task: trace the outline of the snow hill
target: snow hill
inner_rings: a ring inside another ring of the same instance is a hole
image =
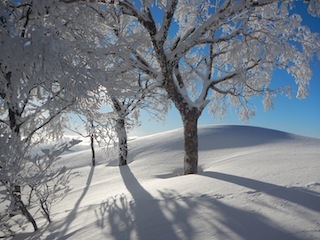
[[[320,239],[320,139],[314,139],[262,128],[243,126],[212,126],[199,127],[199,174],[182,176],[183,156],[183,134],[182,129],[157,134],[132,140],[129,145],[129,166],[118,167],[114,154],[107,155],[100,152],[98,161],[99,165],[94,168],[90,167],[90,150],[75,152],[66,155],[60,160],[79,174],[72,181],[72,191],[52,209],[53,223],[48,226],[43,221],[43,226],[38,233],[32,233],[31,227],[24,233],[19,234],[13,239],[75,239],[80,240],[108,239],[173,240],[177,239],[194,240],[223,239],[274,240]]]

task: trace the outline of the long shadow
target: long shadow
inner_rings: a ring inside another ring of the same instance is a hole
[[[220,201],[215,201],[214,204],[219,215],[217,221],[228,229],[232,231],[235,235],[241,239],[252,240],[268,240],[272,239],[291,240],[301,240],[304,238],[300,238],[294,234],[278,226],[276,223],[262,215],[257,213],[245,210],[228,205]],[[224,231],[219,234],[220,239],[232,239],[235,237],[229,235],[228,231]]]
[[[227,239],[266,240],[274,239],[289,240],[303,240],[291,232],[290,232],[280,227],[270,219],[258,213],[231,206],[211,196],[204,195],[196,197],[184,197],[173,191],[169,192],[160,192],[161,196],[166,202],[166,206],[171,206],[170,208],[174,217],[173,222],[183,229],[191,227],[180,221],[181,219],[188,218],[188,219],[203,223],[204,226],[197,224],[200,228],[202,227],[211,233],[212,239]],[[195,229],[200,233],[202,229]],[[200,213],[206,213],[203,215]]]
[[[120,166],[120,172],[122,177],[125,185],[133,197],[133,201],[129,203],[130,205],[129,207],[121,206],[125,209],[130,209],[131,212],[131,216],[127,216],[128,213],[123,213],[122,211],[120,218],[126,218],[130,221],[134,221],[130,225],[125,226],[131,229],[135,227],[138,239],[143,240],[149,240],[151,235],[153,238],[151,239],[168,239],[172,240],[179,239],[174,230],[171,223],[164,215],[161,209],[157,200],[153,198],[151,194],[146,191],[140,184],[135,177],[128,166]],[[112,230],[113,236],[117,239],[129,239],[128,236],[124,238],[119,238],[119,227],[114,219],[120,216],[115,215],[115,212],[109,212],[109,220]],[[126,204],[123,200],[121,204]],[[123,234],[120,236],[124,237]]]
[[[94,167],[91,167],[86,183],[86,186],[85,186],[81,195],[75,204],[73,208],[70,212],[66,218],[60,225],[65,227],[59,232],[55,232],[50,235],[46,238],[47,240],[60,239],[58,240],[68,239],[68,235],[66,235],[67,232],[71,224],[75,219],[76,218],[78,209],[81,203],[88,191],[93,177],[94,171]],[[55,229],[58,229],[58,226],[56,226]]]
[[[277,185],[256,180],[238,176],[223,173],[213,172],[208,171],[201,173],[201,175],[217,179],[228,182],[248,188],[261,192],[265,193],[274,197],[289,201],[289,202],[294,203],[314,211],[320,212],[320,197],[319,193],[304,189],[304,188],[289,187],[289,188]]]
[[[220,201],[211,196],[183,196],[173,190],[159,191],[161,198],[166,205],[161,208],[169,213],[171,217],[170,222],[165,219],[157,203],[144,202],[142,199],[149,196],[145,196],[142,189],[136,189],[135,182],[130,182],[130,189],[134,188],[134,192],[139,195],[134,205],[123,195],[118,199],[113,199],[104,205],[105,210],[109,216],[109,223],[112,229],[112,234],[114,238],[123,240],[136,239],[129,236],[133,229],[137,229],[137,239],[200,239],[201,237],[211,235],[211,239],[227,239],[266,240],[274,239],[289,240],[303,240],[293,233],[279,227],[276,223],[262,215],[254,212],[231,206]],[[175,225],[179,230],[179,237],[172,233],[171,225]],[[130,223],[131,218],[135,218],[135,223]],[[193,224],[198,221],[197,230]],[[126,171],[127,179],[131,181],[130,177]]]

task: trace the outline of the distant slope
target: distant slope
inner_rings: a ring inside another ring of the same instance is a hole
[[[291,141],[296,140],[307,141],[308,138],[275,130],[257,127],[237,125],[210,125],[206,126],[201,126],[198,128],[199,144],[199,150],[208,150],[230,148],[249,147],[264,144],[268,144],[283,141]],[[134,146],[146,146],[150,149],[158,148],[167,149],[179,150],[183,149],[183,128],[156,134],[137,139],[132,141]]]

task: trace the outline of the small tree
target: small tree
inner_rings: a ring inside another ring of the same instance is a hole
[[[49,149],[42,150],[42,154],[39,153],[35,154],[35,149],[39,149],[38,143],[29,143],[22,141],[17,135],[13,135],[1,126],[0,131],[1,138],[0,139],[0,158],[1,162],[0,175],[0,185],[4,187],[7,191],[6,195],[0,194],[2,209],[4,209],[7,216],[16,214],[18,210],[22,213],[33,226],[35,231],[38,229],[37,223],[27,208],[40,206],[46,219],[50,222],[50,207],[53,202],[62,197],[67,193],[69,180],[72,175],[64,167],[58,168],[54,165],[59,156],[73,146],[78,143],[77,141],[56,145]],[[22,193],[28,193],[23,198]],[[1,220],[0,224],[4,224]]]
[[[9,215],[16,211],[20,210],[21,212],[33,226],[35,231],[38,229],[36,222],[33,217],[28,210],[25,204],[22,199],[21,194],[21,187],[25,179],[25,168],[28,162],[26,159],[28,149],[27,145],[22,142],[16,135],[12,135],[10,134],[1,127],[1,144],[2,148],[4,147],[7,149],[1,149],[1,158],[0,177],[1,185],[5,187],[7,193],[5,198],[10,203],[6,209],[6,214]]]
[[[78,108],[75,112],[78,113],[70,112],[70,115],[75,115],[76,121],[71,121],[72,117],[70,116],[70,120],[67,125],[66,128],[70,131],[77,134],[83,138],[90,138],[91,159],[91,165],[94,167],[96,164],[96,160],[95,141],[98,145],[98,146],[108,151],[110,146],[112,146],[115,142],[114,129],[112,123],[112,118],[113,114],[108,113],[92,112],[92,108],[88,107],[88,105],[83,106],[85,109]],[[90,109],[90,111],[87,110]]]
[[[30,160],[33,164],[28,167],[28,177],[29,181],[27,182],[30,189],[30,193],[34,192],[34,200],[36,206],[40,206],[42,214],[46,218],[49,223],[51,222],[50,212],[52,204],[58,200],[61,200],[67,193],[70,189],[69,185],[70,178],[76,173],[71,173],[71,171],[66,169],[66,167],[61,167],[59,168],[54,165],[59,158],[59,156],[80,142],[79,140],[73,140],[67,143],[56,144],[48,149],[42,149],[40,153],[38,152],[35,156],[31,156],[31,160]],[[29,206],[32,201],[31,197],[29,200]],[[32,197],[32,194],[29,195]]]

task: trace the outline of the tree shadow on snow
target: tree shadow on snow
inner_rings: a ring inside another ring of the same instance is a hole
[[[132,196],[132,201],[128,201],[125,195],[118,196],[118,197],[109,199],[105,202],[101,204],[98,223],[100,227],[104,228],[104,220],[108,215],[109,224],[111,228],[111,232],[115,239],[135,239],[131,235],[135,229],[137,239],[143,240],[149,240],[151,235],[153,239],[179,239],[176,234],[171,225],[164,215],[159,205],[159,201],[153,198],[152,195],[145,190],[136,179],[128,166],[120,166],[120,172],[125,185]]]
[[[46,237],[46,240],[53,240],[57,239],[62,240],[68,239],[73,235],[77,232],[76,231],[67,234],[68,231],[70,226],[75,219],[76,219],[78,210],[80,205],[82,201],[86,195],[90,187],[92,180],[94,172],[94,167],[91,167],[85,186],[82,193],[72,209],[67,216],[62,222],[56,223],[54,222],[49,225],[48,226],[44,231],[47,229],[52,233]],[[38,232],[32,239],[38,239],[37,237],[41,236],[42,232]],[[58,229],[62,229],[59,232]]]
[[[184,233],[183,237],[180,239],[197,239],[196,232],[206,231],[211,233],[208,236],[213,239],[227,239],[266,240],[274,239],[289,240],[303,240],[286,230],[281,228],[275,223],[266,217],[260,214],[232,206],[231,206],[217,199],[224,198],[205,195],[189,197],[187,196],[182,196],[173,191],[169,191],[160,193],[165,202],[166,210],[170,211],[173,217],[172,221],[172,225],[174,225]],[[197,222],[197,230],[192,223],[194,223]],[[204,215],[200,213],[205,213]]]
[[[264,182],[256,180],[238,176],[222,173],[208,171],[201,173],[201,175],[228,182],[248,188],[252,189],[258,192],[262,192],[271,196],[279,198],[304,207],[314,211],[320,212],[320,197],[319,193],[308,190],[303,188],[293,187],[285,187],[274,184]]]
[[[203,195],[199,196],[184,196],[173,190],[169,190],[159,191],[160,198],[156,199],[141,186],[131,171],[128,166],[121,166],[120,171],[125,185],[132,196],[132,199],[128,199],[124,194],[108,199],[100,205],[99,213],[96,213],[98,227],[104,228],[108,225],[114,239],[137,239],[141,240],[154,239],[184,239],[188,240],[195,239],[205,232],[213,239],[241,239],[254,240],[258,239],[263,240],[271,239],[294,240],[301,240],[299,237],[280,227],[274,222],[268,218],[260,214],[232,206],[221,201],[214,196]]]

